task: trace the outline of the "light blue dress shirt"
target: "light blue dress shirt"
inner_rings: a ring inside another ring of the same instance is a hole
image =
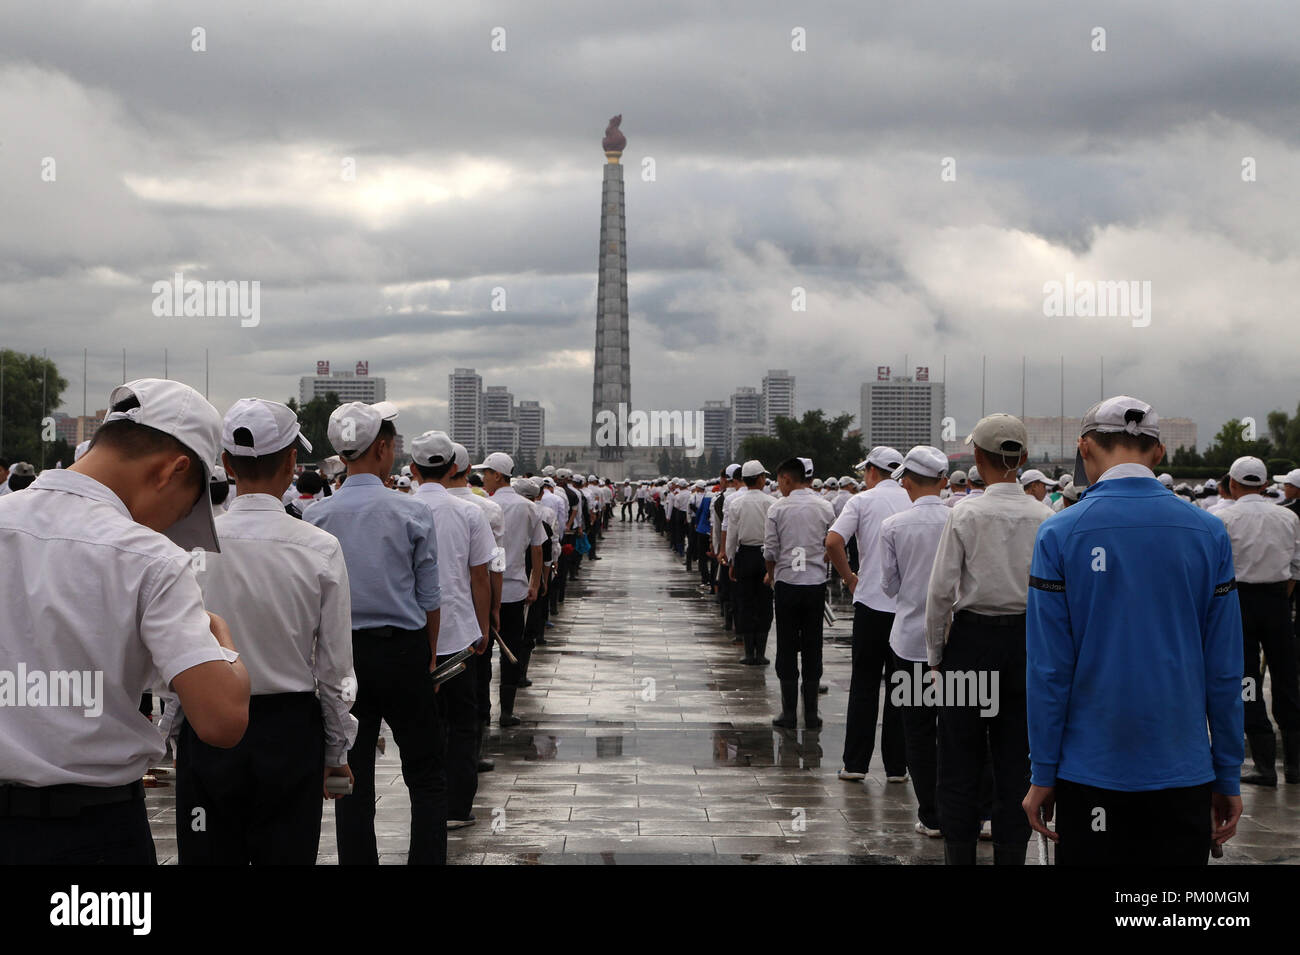
[[[308,508],[303,520],[334,535],[341,544],[350,584],[352,624],[354,630],[389,626],[409,630],[419,630],[427,626],[426,612],[440,608],[435,524],[431,511],[412,497],[386,488],[377,476],[367,474],[350,475],[338,491]]]

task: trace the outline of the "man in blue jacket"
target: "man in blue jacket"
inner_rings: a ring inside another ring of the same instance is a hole
[[[1140,400],[1121,395],[1098,403],[1083,418],[1078,446],[1090,485],[1077,503],[1041,524],[1036,541],[1027,609],[1027,696],[1032,784],[1023,804],[1032,828],[1058,843],[1057,863],[1064,865],[1205,865],[1212,842],[1220,846],[1233,836],[1241,813],[1240,770],[1243,757],[1242,632],[1229,536],[1220,520],[1166,492],[1151,470],[1164,456],[1156,412]],[[1056,833],[1046,829],[1055,810]]]

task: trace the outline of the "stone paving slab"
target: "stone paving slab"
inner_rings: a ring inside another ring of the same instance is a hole
[[[585,561],[529,670],[535,685],[520,692],[515,710],[523,725],[504,731],[494,723],[483,743],[497,770],[479,776],[475,826],[448,833],[449,860],[461,864],[788,864],[907,865],[943,863],[942,841],[914,833],[915,803],[910,784],[888,784],[877,759],[863,784],[837,780],[843,743],[851,651],[833,640],[849,633],[852,613],[842,594],[825,644],[821,731],[776,730],[769,724],[780,703],[773,668],[743,666],[710,596],[698,592],[698,574],[688,573],[648,524],[614,522],[600,547],[602,561]],[[1243,821],[1223,861],[1250,864],[1300,863],[1300,786],[1280,785],[1277,790],[1246,789]],[[389,746],[377,761],[376,825],[382,864],[404,864],[410,813],[396,747],[385,726]],[[160,862],[175,863],[174,790],[166,786],[148,790],[148,806]],[[337,864],[332,806],[326,806],[318,863]],[[980,843],[980,862],[992,864],[991,845]],[[1028,862],[1038,863],[1037,842],[1030,844]]]

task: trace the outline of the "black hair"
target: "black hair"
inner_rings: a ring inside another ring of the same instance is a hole
[[[746,486],[752,489],[762,487],[765,483],[766,475],[762,473],[751,477],[744,477],[742,478]],[[802,465],[800,469],[802,474]]]
[[[138,458],[162,453],[186,456],[189,462],[187,477],[197,496],[206,474],[206,469],[196,454],[174,437],[155,428],[138,424],[128,419],[117,419],[101,425],[92,439],[91,448],[102,446],[109,447],[123,457]],[[113,405],[111,412],[125,411],[141,406],[136,395],[131,395]]]
[[[481,472],[472,470],[468,479],[469,484],[478,487],[483,487],[483,480]]]
[[[316,471],[307,470],[298,476],[297,483],[297,487],[300,494],[307,494],[314,495],[320,492],[324,486],[324,482],[322,478]]]
[[[785,474],[797,484],[802,484],[806,481],[805,467],[802,461],[795,457],[792,457],[782,462],[777,468],[776,474],[779,476]]]
[[[440,465],[422,465],[412,460],[411,467],[420,477],[424,481],[439,481],[455,468],[454,458]]]
[[[228,497],[230,485],[225,481],[213,481],[209,483],[209,494],[211,502],[214,506],[223,504]]]
[[[909,477],[918,484],[924,487],[934,486],[942,482],[944,476],[930,476],[920,474],[910,469],[906,469],[903,474],[902,477]]]
[[[1159,438],[1144,434],[1132,435],[1126,432],[1102,432],[1094,430],[1088,432],[1083,436],[1091,439],[1104,451],[1108,452],[1118,447],[1146,454],[1153,450],[1159,443]]]
[[[35,475],[20,475],[12,474],[7,478],[7,483],[11,491],[19,491],[25,489],[33,483],[35,479]]]
[[[295,442],[282,450],[259,456],[242,456],[229,453],[230,465],[229,470],[233,472],[238,480],[260,482],[268,480],[275,476],[283,467],[290,454],[299,445]]]

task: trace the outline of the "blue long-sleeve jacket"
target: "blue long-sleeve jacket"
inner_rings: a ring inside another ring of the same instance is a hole
[[[1214,792],[1236,796],[1243,754],[1242,631],[1230,540],[1220,519],[1181,500],[1149,477],[1124,477],[1090,486],[1079,502],[1042,523],[1036,539],[1027,609],[1027,703],[1033,784],[1052,787],[1058,778],[1110,790],[1143,791],[1213,783]]]
[[[713,498],[713,494],[707,493],[701,499],[695,529],[697,533],[706,534],[710,534],[711,524],[711,519],[710,515]]]

